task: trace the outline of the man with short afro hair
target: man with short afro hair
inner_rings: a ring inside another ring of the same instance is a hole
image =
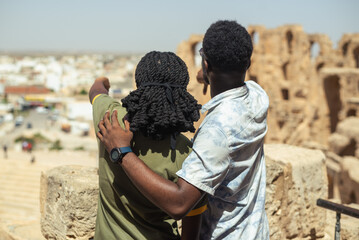
[[[206,54],[207,59],[210,63],[213,68],[223,71],[240,71],[242,72],[247,70],[250,64],[250,59],[253,51],[252,40],[245,28],[238,24],[234,21],[218,21],[210,26],[205,35],[203,42],[203,50]]]
[[[200,238],[204,240],[213,239],[242,239],[246,240],[269,239],[269,227],[265,209],[266,173],[263,145],[265,135],[267,131],[267,113],[269,105],[269,99],[264,90],[254,81],[245,81],[246,72],[250,65],[250,58],[253,50],[251,38],[245,28],[234,21],[218,21],[210,26],[204,37],[203,47],[200,51],[202,58],[202,68],[196,77],[201,82],[205,82],[210,85],[211,100],[202,106],[202,113],[207,112],[206,116],[196,133],[193,142],[193,150],[182,164],[182,169],[177,172],[179,179],[174,183],[160,177],[150,170],[135,154],[129,153],[123,158],[122,167],[136,187],[152,202],[176,219],[183,218],[204,195],[208,197],[208,210],[203,213]],[[128,126],[124,129],[120,128],[115,131],[108,125],[100,127],[103,134],[101,138],[109,152],[112,147],[124,147],[129,146],[132,136]]]

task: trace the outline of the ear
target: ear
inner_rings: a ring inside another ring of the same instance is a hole
[[[204,59],[204,65],[205,69],[204,69],[207,73],[209,69],[208,68],[208,64],[207,60]]]
[[[250,59],[248,64],[247,71],[251,65],[251,61]]]

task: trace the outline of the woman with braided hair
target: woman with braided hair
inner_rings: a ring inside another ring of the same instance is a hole
[[[182,60],[173,53],[169,52],[165,53],[155,52],[149,52],[139,63],[135,75],[137,89],[129,94],[126,98],[122,99],[123,105],[127,110],[132,132],[141,131],[147,137],[151,137],[156,140],[161,140],[166,136],[171,135],[172,150],[174,147],[174,139],[179,132],[196,131],[192,123],[200,118],[199,113],[200,106],[191,94],[189,94],[186,89],[189,81],[189,77],[186,65]]]
[[[178,182],[176,172],[181,169],[182,163],[190,153],[192,144],[181,132],[196,131],[192,123],[198,120],[200,106],[194,98],[186,90],[189,80],[187,68],[184,62],[172,52],[158,52],[154,51],[145,55],[138,64],[136,69],[135,78],[137,88],[122,100],[122,105],[107,95],[110,85],[108,78],[97,78],[89,91],[90,100],[93,105],[93,117],[95,129],[99,131],[98,124],[103,121],[102,118],[107,110],[116,117],[119,127],[123,125],[123,118],[129,119],[131,131],[135,132],[131,148],[115,148],[108,154],[103,144],[99,141],[99,195],[95,234],[95,239],[127,239],[180,239],[176,221],[141,194],[129,179],[121,166],[122,159],[128,152],[132,151],[144,161],[148,167],[161,176],[173,182]],[[201,214],[206,208],[206,200],[202,199],[197,205],[182,221],[182,239],[196,239],[199,233]]]

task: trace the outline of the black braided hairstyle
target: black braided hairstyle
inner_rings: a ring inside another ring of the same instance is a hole
[[[160,140],[169,135],[187,131],[194,132],[195,130],[193,122],[198,120],[200,116],[199,111],[201,105],[197,104],[197,101],[186,89],[189,82],[189,76],[187,68],[183,60],[171,52],[163,52],[153,51],[146,54],[140,61],[137,66],[135,74],[135,78],[137,89],[131,92],[128,96],[121,100],[123,106],[127,109],[131,132],[141,131],[144,136],[151,137],[156,140]],[[174,100],[171,105],[170,97]]]

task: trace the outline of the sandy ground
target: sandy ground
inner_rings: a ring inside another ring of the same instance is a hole
[[[1,150],[0,157],[0,224],[0,228],[5,229],[6,234],[0,230],[0,239],[8,239],[8,233],[17,239],[28,240],[44,240],[40,230],[40,206],[39,202],[40,182],[41,173],[56,166],[65,165],[80,165],[97,167],[97,151],[74,151],[68,150],[56,151],[42,150],[29,153],[12,149],[7,152],[7,158],[4,158],[4,152]],[[22,197],[25,191],[30,191],[26,197]],[[30,160],[35,156],[35,162],[32,164]]]

